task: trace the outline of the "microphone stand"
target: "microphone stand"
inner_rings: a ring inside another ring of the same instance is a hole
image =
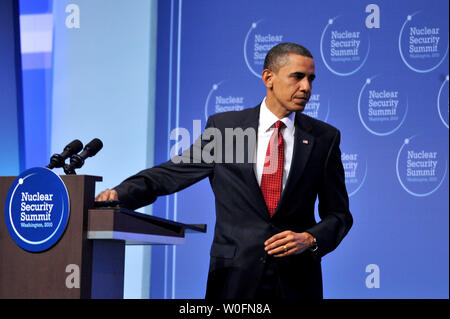
[[[76,175],[75,169],[70,165],[65,164],[63,168],[66,175]]]

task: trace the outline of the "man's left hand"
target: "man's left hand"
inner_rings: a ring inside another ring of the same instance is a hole
[[[268,239],[265,243],[265,249],[268,254],[277,257],[282,257],[290,255],[300,254],[301,253],[312,246],[314,240],[311,234],[306,232],[298,233],[289,230],[277,234]]]

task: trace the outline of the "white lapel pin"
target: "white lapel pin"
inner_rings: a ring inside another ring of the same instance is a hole
[[[309,144],[309,141],[307,140],[302,140],[302,143],[305,144]]]

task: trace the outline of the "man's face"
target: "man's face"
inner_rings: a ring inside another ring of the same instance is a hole
[[[284,113],[284,116],[296,111],[303,111],[311,95],[312,83],[315,77],[315,64],[312,58],[303,56],[296,54],[289,54],[287,57],[287,63],[280,67],[277,73],[266,69],[263,73],[263,80],[267,87],[268,93],[267,101],[269,108],[273,108],[272,112]]]

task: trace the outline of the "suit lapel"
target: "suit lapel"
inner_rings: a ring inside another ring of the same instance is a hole
[[[281,210],[284,203],[286,202],[295,186],[302,175],[309,158],[314,145],[314,137],[309,133],[312,128],[310,124],[306,120],[304,115],[300,113],[296,114],[295,122],[294,145],[291,165],[285,187],[281,195],[281,197],[274,214],[275,215]]]
[[[250,193],[254,198],[254,202],[257,207],[257,210],[265,220],[270,220],[269,213],[261,190],[256,177],[254,170],[254,166],[256,147],[255,143],[250,149],[251,150],[241,167],[242,167],[242,172],[245,180],[248,184],[251,191]],[[252,112],[241,122],[240,126],[244,130],[250,128],[254,130],[257,138],[258,132],[260,105],[250,110]],[[247,147],[249,145],[245,145],[245,149],[249,149]]]

